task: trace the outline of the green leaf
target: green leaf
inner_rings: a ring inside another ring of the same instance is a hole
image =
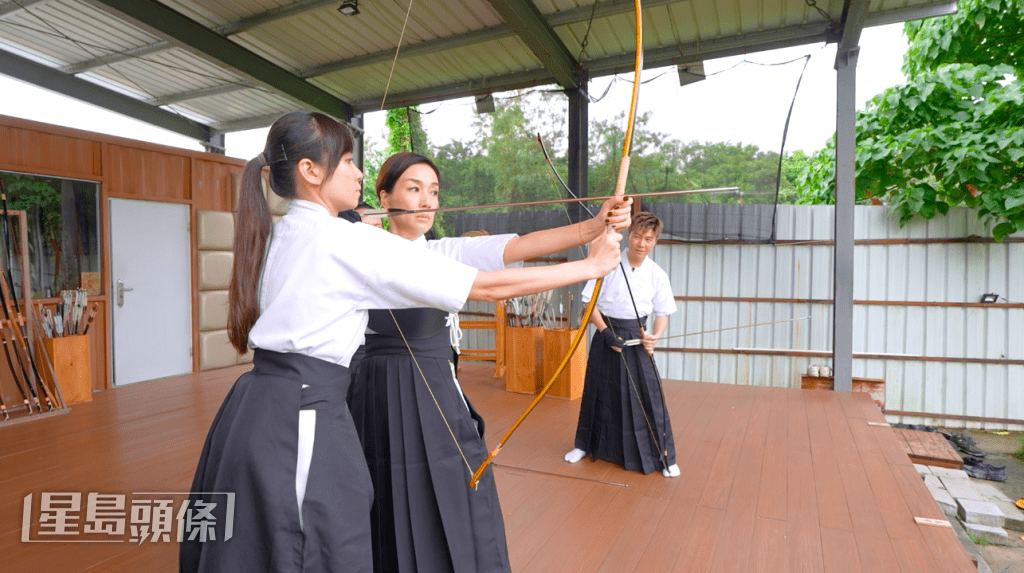
[[[1008,210],[1012,210],[1023,205],[1024,205],[1024,194],[1018,196],[1012,197],[1008,197],[1005,201],[1005,208]]]
[[[995,241],[1000,242],[1009,235],[1015,232],[1015,227],[1010,223],[1004,222],[997,225],[993,228],[993,237]]]

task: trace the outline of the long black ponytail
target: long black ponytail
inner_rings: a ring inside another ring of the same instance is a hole
[[[243,174],[234,230],[234,259],[229,291],[228,331],[230,342],[239,353],[246,353],[248,346],[248,335],[259,316],[258,290],[267,240],[272,230],[272,218],[261,183],[263,167],[269,167],[269,179],[271,188],[280,198],[291,199],[295,197],[296,166],[301,159],[308,159],[327,168],[328,179],[337,167],[343,155],[353,150],[354,141],[351,132],[346,126],[323,114],[303,112],[291,112],[276,120],[268,134],[266,146],[261,154],[247,163]]]

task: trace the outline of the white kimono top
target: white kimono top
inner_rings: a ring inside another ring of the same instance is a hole
[[[363,339],[368,309],[433,307],[457,313],[465,304],[477,272],[473,267],[413,245],[408,241],[372,226],[351,223],[332,215],[322,206],[302,200],[292,200],[287,213],[274,226],[267,251],[259,292],[260,316],[249,334],[249,346],[277,352],[295,352],[347,366]]]
[[[504,265],[504,252],[507,242],[519,235],[515,234],[503,234],[491,236],[465,237],[450,237],[428,241],[423,235],[410,242],[417,247],[427,249],[475,268],[480,271],[493,271],[505,268],[518,268],[523,266],[522,262]],[[450,331],[450,342],[456,352],[460,353],[460,342],[462,334],[459,324],[457,313],[451,311],[446,321]],[[366,333],[373,334],[372,329],[367,328]]]
[[[636,303],[636,311],[641,316],[665,316],[676,312],[677,308],[667,273],[648,256],[638,268],[632,268],[628,260],[627,252],[623,251],[621,255],[622,267],[617,267],[604,278],[596,307],[603,316],[626,319],[637,317],[623,275],[623,268],[628,276],[628,285],[631,290]],[[596,281],[592,280],[587,282],[580,295],[584,303],[589,303]]]

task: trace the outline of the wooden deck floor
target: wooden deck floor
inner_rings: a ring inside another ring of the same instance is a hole
[[[564,463],[562,456],[571,448],[579,402],[547,398],[496,458],[496,474],[514,572],[777,572],[898,573],[971,572],[975,569],[950,528],[916,524],[914,517],[944,519],[889,427],[868,424],[885,421],[867,395],[665,381],[682,476],[674,479],[628,472],[605,462]],[[134,573],[176,571],[176,543],[26,543],[21,540],[24,496],[59,491],[88,493],[179,492],[188,490],[206,431],[224,395],[243,368],[234,368],[143,383],[98,394],[93,402],[76,406],[69,414],[0,427],[0,551],[6,570],[22,572],[129,571]],[[529,396],[506,393],[500,380],[491,379],[487,364],[466,364],[461,377],[467,393],[488,422],[488,443],[493,444],[529,402]]]

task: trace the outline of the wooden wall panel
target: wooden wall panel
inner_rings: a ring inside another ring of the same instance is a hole
[[[114,197],[191,204],[194,219],[195,210],[233,211],[236,181],[240,180],[246,161],[77,130],[0,115],[0,169],[41,175],[98,181],[101,185],[102,280],[104,293],[109,293],[109,228],[107,218],[107,198]],[[109,388],[112,376],[111,345],[106,295],[89,298],[102,306],[90,330],[93,389],[98,390]],[[17,396],[4,359],[0,357],[0,391],[5,396]],[[56,298],[36,302],[53,305]],[[193,224],[193,256],[195,252],[195,228]],[[193,298],[198,281],[193,276]],[[198,334],[198,326],[194,323],[194,339]]]
[[[107,325],[108,310],[106,296],[101,299],[91,298],[99,304],[99,310],[89,330],[91,349],[92,382],[94,390],[103,390],[110,387],[109,382],[112,377],[109,371],[109,352],[108,343],[110,335]]]
[[[101,177],[101,142],[7,125],[0,125],[0,141],[5,142],[0,148],[0,169],[45,175],[94,180]]]
[[[191,159],[187,156],[109,144],[106,148],[107,181],[106,196],[174,202],[186,202],[191,198],[190,188],[191,182],[190,167]]]
[[[196,210],[233,211],[234,201],[236,181],[240,182],[244,166],[200,159],[194,159],[192,170],[192,201]]]

